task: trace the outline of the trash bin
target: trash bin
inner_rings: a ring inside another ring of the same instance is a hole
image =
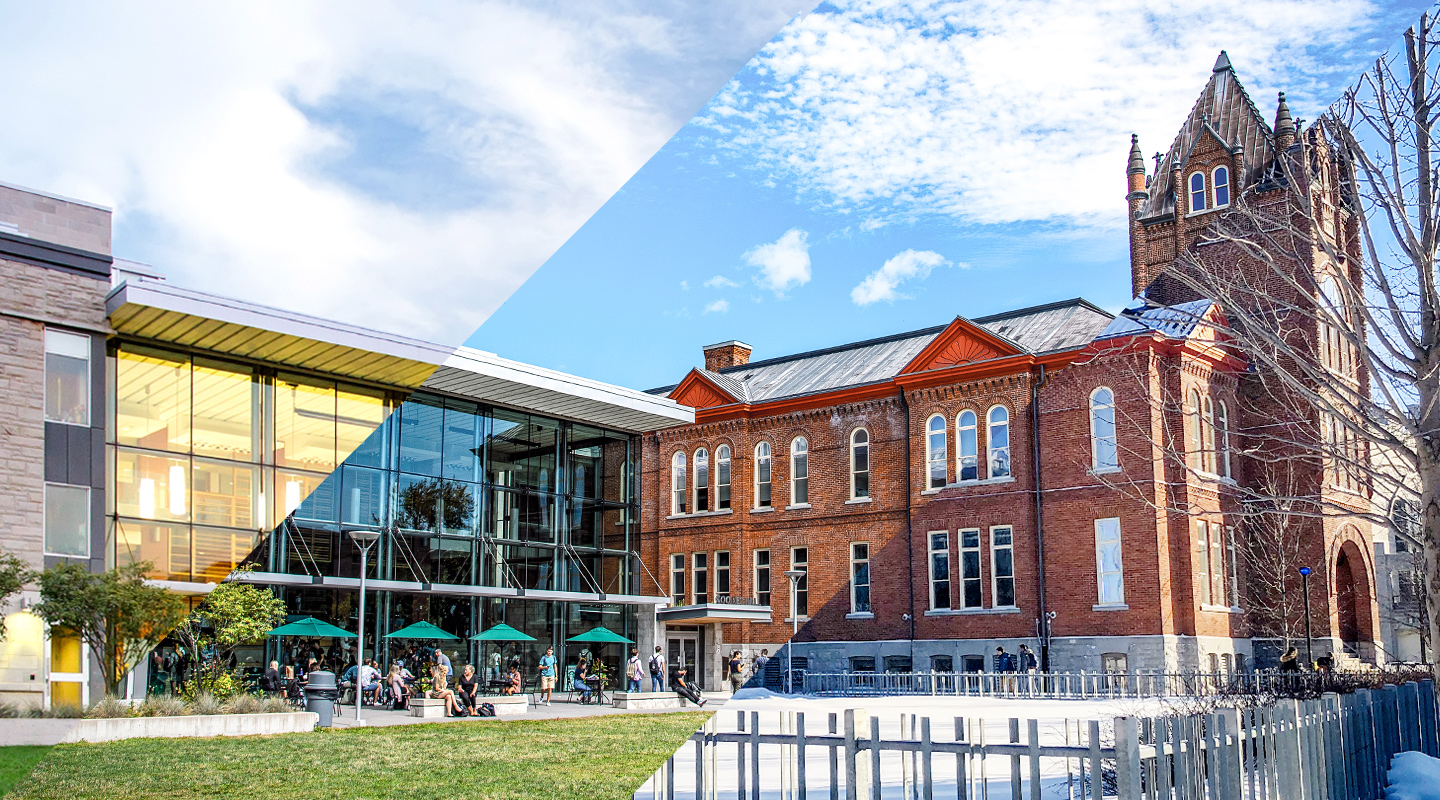
[[[331,727],[333,723],[333,713],[338,691],[335,675],[328,671],[313,671],[308,673],[305,688],[306,710],[317,714],[319,718],[317,724],[321,727]]]

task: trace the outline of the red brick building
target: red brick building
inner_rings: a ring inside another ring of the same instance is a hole
[[[1247,368],[1206,323],[1222,321],[1223,308],[1157,276],[1179,255],[1207,246],[1201,235],[1244,192],[1283,192],[1274,167],[1297,136],[1282,96],[1274,129],[1259,115],[1222,53],[1211,79],[1152,178],[1135,143],[1128,167],[1133,282],[1146,300],[1116,317],[1079,298],[753,363],[749,345],[732,341],[704,348],[704,364],[660,392],[697,409],[695,424],[647,435],[643,448],[642,557],[674,604],[662,613],[672,661],[696,661],[711,684],[730,650],[777,652],[797,628],[795,654],[811,670],[990,670],[996,646],[1030,645],[1054,669],[1233,669],[1268,657],[1246,609],[1250,588],[1237,545],[1236,487],[1253,478],[1242,454],[1249,426],[1270,423],[1240,396]],[[1314,523],[1304,536],[1318,573],[1311,588],[1321,652],[1350,642],[1364,656],[1377,629],[1369,548],[1356,526]],[[1303,476],[1313,489],[1365,501],[1318,465]],[[1204,263],[1236,263],[1236,254],[1211,247]],[[1313,258],[1296,270],[1335,269]]]

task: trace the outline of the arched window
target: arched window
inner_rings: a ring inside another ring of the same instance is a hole
[[[1092,447],[1092,467],[1097,472],[1113,471],[1119,469],[1118,458],[1114,396],[1112,390],[1106,387],[1099,387],[1092,392],[1090,398],[1090,416]]]
[[[1215,423],[1213,405],[1209,396],[1204,396],[1202,400],[1202,429],[1203,469],[1213,475],[1216,471],[1216,456]]]
[[[850,448],[850,495],[851,499],[869,498],[869,448],[868,431],[863,428],[858,428],[851,433]]]
[[[797,437],[791,443],[791,505],[803,505],[808,504],[808,441],[803,437]]]
[[[927,457],[928,471],[927,488],[936,489],[944,487],[947,482],[947,474],[946,463],[947,459],[946,424],[945,418],[939,415],[934,415],[927,422]]]
[[[1228,168],[1223,165],[1215,168],[1212,174],[1212,179],[1214,206],[1218,208],[1228,206],[1230,202],[1230,184]]]
[[[1348,372],[1348,363],[1349,344],[1343,337],[1340,326],[1347,323],[1346,313],[1337,282],[1332,277],[1328,277],[1321,283],[1321,295],[1320,308],[1316,310],[1319,321],[1321,357],[1322,365],[1333,370]]]
[[[676,452],[672,459],[672,514],[687,514],[686,454],[682,452]]]
[[[959,481],[978,480],[978,465],[977,417],[974,411],[964,410],[957,417],[957,476]]]
[[[988,413],[987,444],[988,450],[989,478],[995,478],[1011,476],[1009,424],[1008,410],[1002,406],[995,406]]]
[[[1190,212],[1202,211],[1207,207],[1206,202],[1207,193],[1205,183],[1205,175],[1201,172],[1196,172],[1191,174],[1189,181]]]
[[[1216,433],[1218,453],[1218,474],[1222,477],[1227,478],[1231,477],[1230,450],[1230,438],[1228,408],[1222,400],[1218,405],[1216,420]]]
[[[1189,394],[1189,400],[1187,414],[1190,418],[1189,432],[1188,455],[1187,461],[1194,470],[1203,469],[1201,438],[1202,434],[1201,409],[1198,390],[1192,389]]]
[[[756,464],[755,473],[755,487],[756,507],[761,508],[771,507],[771,477],[772,457],[771,448],[768,442],[762,442],[757,445],[755,453]]]
[[[731,452],[728,445],[721,445],[716,451],[716,510],[726,510],[731,508],[730,488],[731,482]]]
[[[701,448],[694,453],[694,490],[695,494],[694,511],[699,512],[709,511],[709,461],[707,449]]]

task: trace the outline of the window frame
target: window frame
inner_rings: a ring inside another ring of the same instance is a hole
[[[1188,213],[1195,213],[1207,210],[1207,202],[1209,194],[1206,175],[1201,169],[1190,173],[1187,181]],[[1198,191],[1195,182],[1198,177],[1200,184]],[[1197,195],[1199,199],[1199,206],[1195,205]]]
[[[1119,606],[1126,604],[1125,593],[1123,555],[1123,538],[1119,516],[1094,519],[1097,590],[1097,606]],[[1117,574],[1119,578],[1118,596],[1111,598],[1106,596],[1106,575]],[[1117,569],[1113,571],[1106,571],[1104,553],[1107,546],[1114,546],[1114,559]],[[1102,524],[1113,523],[1114,539],[1102,539]]]
[[[793,606],[790,610],[791,620],[806,620],[810,619],[808,604],[808,576],[809,572],[808,551],[808,546],[791,546],[790,551],[789,569],[793,571],[797,570],[805,573],[794,585],[792,596]],[[797,559],[797,553],[804,553],[804,560]],[[803,606],[804,612],[799,612]]]
[[[1211,521],[1208,525],[1210,531],[1208,541],[1210,562],[1209,566],[1212,584],[1211,589],[1212,604],[1228,606],[1226,583],[1226,568],[1224,556],[1224,543],[1222,539],[1222,524]]]
[[[957,482],[962,483],[972,482],[980,480],[980,476],[978,456],[979,452],[979,434],[978,415],[975,410],[966,408],[956,414],[956,467]],[[968,468],[973,477],[966,477],[967,458],[970,462]]]
[[[805,436],[801,435],[793,438],[790,444],[790,506],[809,506],[808,486],[809,472],[808,468],[809,460],[808,440]]]
[[[717,601],[722,597],[728,598],[732,596],[733,589],[731,579],[730,550],[719,550],[714,552],[713,557],[714,586],[713,593]],[[723,591],[722,588],[722,575],[723,577]]]
[[[703,446],[696,449],[693,456],[693,498],[692,507],[693,513],[703,513],[709,511],[709,450]]]
[[[1207,521],[1202,519],[1196,519],[1193,526],[1193,530],[1199,552],[1199,564],[1197,572],[1201,589],[1200,606],[1213,605],[1212,589],[1213,585],[1209,570],[1209,526]]]
[[[1202,444],[1203,438],[1200,394],[1197,388],[1192,387],[1189,392],[1185,417],[1190,421],[1190,429],[1187,433],[1188,446],[1187,462],[1191,468],[1197,471],[1203,471],[1203,455]]]
[[[1017,575],[1014,547],[1014,529],[1012,525],[994,525],[989,528],[990,537],[992,609],[1007,609],[1018,608]],[[1001,551],[1008,551],[1010,564],[1009,575],[1000,575],[998,556]],[[1008,604],[1000,604],[1000,586],[1003,581],[1009,581],[1010,594],[1012,602]],[[1003,545],[997,544],[997,533],[1003,530],[1009,533],[1009,542]]]
[[[687,514],[688,491],[686,454],[682,449],[672,454],[671,465],[671,479],[672,517]]]
[[[691,554],[691,571],[690,594],[692,604],[708,604],[711,595],[709,577],[709,553],[705,551],[698,551]]]
[[[936,413],[927,418],[925,429],[926,480],[925,485],[927,490],[941,489],[948,485],[948,435],[946,419],[943,415]],[[939,430],[935,430],[934,422],[939,421]],[[937,464],[940,475],[936,476]]]
[[[1226,539],[1227,577],[1228,581],[1227,594],[1227,601],[1231,608],[1240,608],[1240,602],[1237,549],[1234,526],[1228,525],[1224,527]]]
[[[762,441],[756,444],[754,451],[755,457],[754,495],[755,508],[773,508],[773,450],[768,441]]]
[[[773,593],[771,548],[758,548],[752,551],[752,578],[753,596],[760,605],[770,607]],[[762,583],[761,579],[762,571],[764,576],[763,584],[765,588],[761,589]],[[762,553],[764,557],[764,563],[760,564]]]
[[[93,493],[92,487],[87,486],[46,481],[42,488],[42,552],[44,556],[80,559],[89,559],[93,550],[91,541],[94,531],[92,515]],[[52,490],[81,493],[84,525],[83,540],[84,553],[63,553],[50,550],[49,524],[50,520],[49,509]],[[193,527],[187,523],[186,529]]]
[[[948,611],[954,608],[951,587],[951,568],[948,530],[927,531],[927,573],[929,588],[929,610],[934,611]],[[938,605],[937,600],[943,591],[944,605]],[[943,577],[936,576],[943,564]]]
[[[1231,200],[1230,171],[1228,166],[1221,164],[1212,169],[1209,177],[1211,190],[1211,207],[1217,209],[1228,207]],[[1223,188],[1225,195],[1225,200],[1221,203],[1220,194]],[[1219,175],[1223,170],[1225,177],[1222,182]]]
[[[1098,386],[1090,394],[1089,403],[1092,461],[1092,473],[1102,474],[1120,471],[1115,395],[1114,390],[1107,386]],[[1109,410],[1109,431],[1108,438],[1113,464],[1100,464],[1100,442],[1107,437],[1101,435],[1099,428],[1100,412]],[[1103,392],[1108,393],[1110,399],[1105,403],[1098,402],[1098,395]]]
[[[673,604],[677,606],[686,605],[689,598],[687,574],[687,557],[685,553],[671,553],[671,580],[670,595]]]
[[[961,593],[960,597],[962,609],[984,609],[984,577],[983,560],[981,556],[982,544],[982,532],[980,528],[957,529],[957,543],[960,560],[959,572]],[[972,604],[968,600],[968,593],[972,583],[978,595],[978,602]],[[967,544],[968,535],[973,535],[973,544]],[[970,575],[969,567],[973,564],[974,576]]]
[[[1216,405],[1216,419],[1217,473],[1221,478],[1230,479],[1232,475],[1230,436],[1230,421],[1227,404],[1222,400],[1217,400]]]
[[[872,579],[870,572],[870,542],[850,542],[850,615],[873,615],[873,607],[870,590]],[[864,589],[865,597],[864,608],[860,608],[858,597],[862,585]],[[863,584],[860,579],[862,569],[864,578]],[[859,554],[859,548],[863,548],[863,554]]]
[[[42,333],[42,363],[43,369],[42,416],[45,422],[83,427],[91,427],[95,416],[93,407],[94,377],[93,338],[89,335],[57,327],[45,326]],[[55,419],[50,416],[50,372],[48,360],[50,355],[73,359],[77,357],[56,350],[52,350],[50,340],[53,333],[57,340],[74,339],[78,345],[83,340],[85,372],[82,395],[84,406],[83,421]]]
[[[1013,463],[1010,456],[1011,452],[1011,415],[1008,407],[1003,404],[996,404],[987,410],[986,442],[987,462],[987,475],[989,479],[1008,478],[1013,476]],[[1004,452],[1005,467],[1003,474],[997,474],[995,459],[996,453]],[[996,430],[1003,427],[1005,444],[1000,447],[995,446]],[[997,422],[995,418],[996,412],[1003,414],[1003,419]]]
[[[868,431],[865,427],[858,427],[851,432],[850,439],[850,490],[849,499],[853,500],[868,499],[870,495],[869,487],[870,465],[870,441]],[[863,494],[857,492],[857,478],[863,475],[865,486]],[[862,448],[865,463],[863,470],[858,467],[859,458]],[[857,441],[857,437],[863,437],[864,441]]]
[[[731,499],[731,448],[726,444],[721,444],[716,451],[716,511],[730,510],[732,506]]]
[[[1209,394],[1203,394],[1200,401],[1202,410],[1201,417],[1202,428],[1201,430],[1202,468],[1206,473],[1213,475],[1217,474],[1214,404]]]

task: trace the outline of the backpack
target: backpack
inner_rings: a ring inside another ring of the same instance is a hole
[[[485,703],[481,703],[477,708],[477,716],[482,717],[492,717],[496,716],[494,704],[487,702]]]
[[[402,694],[395,697],[392,702],[392,710],[397,711],[402,711],[407,709],[408,705],[407,697]]]
[[[657,660],[660,656],[656,655],[651,657],[649,661],[649,671],[652,676],[658,675],[662,672]]]

